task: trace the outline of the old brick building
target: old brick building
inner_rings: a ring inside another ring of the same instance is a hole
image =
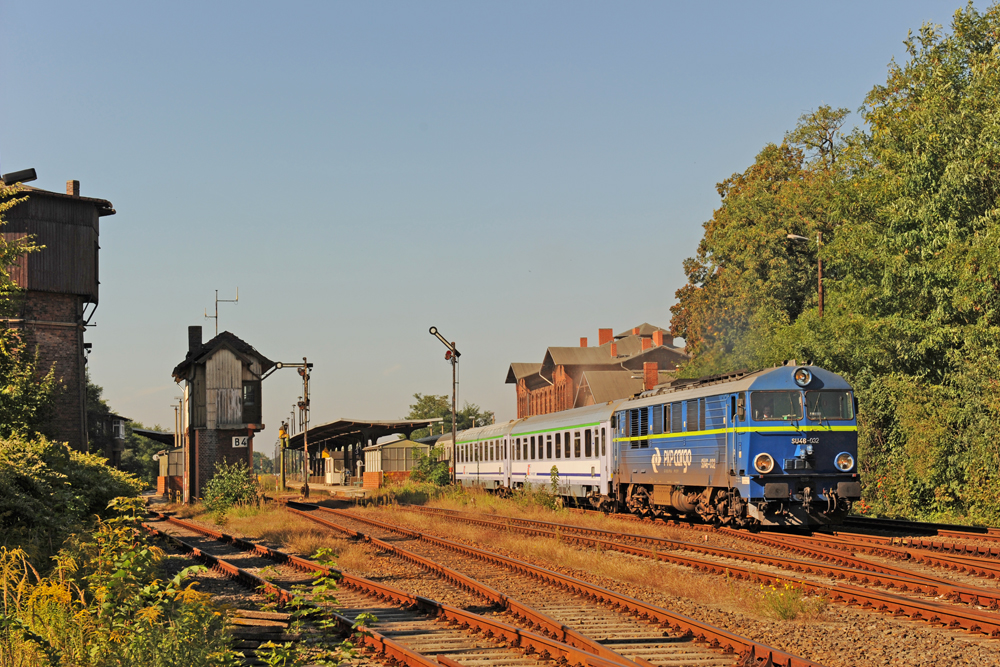
[[[253,347],[230,332],[223,332],[207,342],[202,343],[202,326],[190,326],[188,332],[188,351],[184,360],[173,369],[173,376],[176,382],[184,381],[184,441],[183,498],[185,502],[201,497],[206,483],[214,474],[215,464],[223,462],[230,464],[242,460],[252,467],[253,435],[262,429],[261,378],[275,364],[259,353]]]
[[[506,383],[516,385],[518,418],[550,413],[629,397],[671,379],[673,370],[689,357],[675,345],[666,330],[646,323],[614,336],[611,329],[599,329],[599,346],[589,348],[587,338],[581,338],[579,347],[548,347],[542,363],[514,363],[509,366]]]
[[[6,212],[7,223],[0,231],[8,241],[29,236],[44,249],[24,256],[10,269],[11,278],[25,291],[17,295],[11,312],[4,313],[0,325],[20,331],[28,345],[38,350],[40,370],[53,368],[63,387],[56,399],[53,419],[47,430],[55,440],[68,442],[75,450],[86,451],[88,445],[86,415],[85,329],[97,306],[99,281],[98,269],[100,217],[116,214],[112,204],[107,200],[81,197],[79,181],[69,181],[65,194],[25,187],[26,200]]]

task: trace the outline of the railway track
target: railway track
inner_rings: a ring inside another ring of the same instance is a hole
[[[316,522],[349,534],[361,534],[351,525],[359,525],[410,538],[422,556],[434,561],[458,559],[462,571],[485,583],[489,581],[502,589],[515,590],[521,602],[586,636],[598,639],[602,645],[630,656],[637,664],[755,664],[758,657],[768,664],[796,667],[815,663],[771,648],[745,638],[676,613],[562,574],[491,552],[342,511],[306,504],[289,502],[292,508],[309,508],[304,514],[318,520],[317,512],[325,518]],[[336,521],[324,519],[336,516]]]
[[[843,581],[899,590],[905,592],[913,591],[932,597],[943,596],[950,600],[988,608],[993,610],[1000,609],[1000,589],[963,586],[945,579],[916,574],[908,570],[863,560],[836,550],[792,545],[792,549],[799,553],[825,561],[818,563],[783,557],[636,534],[630,534],[558,523],[507,517],[503,517],[502,522],[475,519],[445,510],[410,506],[408,510],[447,516],[462,516],[462,520],[485,526],[496,527],[519,525],[532,529],[537,535],[565,540],[567,534],[578,534],[596,538],[588,541],[589,545],[615,549],[614,543],[644,544],[672,551],[680,550],[721,558],[766,565],[796,573],[816,574]],[[756,542],[779,548],[788,548],[790,544],[781,540],[751,535]],[[637,550],[630,548],[617,548],[627,553],[661,559],[661,551]],[[700,568],[703,563],[691,561],[692,567]],[[689,564],[682,561],[677,564]]]
[[[844,526],[869,530],[914,533],[920,535],[928,535],[951,538],[992,541],[1000,545],[1000,528],[967,526],[918,522],[908,520],[865,517],[847,515],[842,522]]]
[[[873,611],[906,617],[938,626],[964,630],[973,634],[1000,637],[1000,615],[938,602],[877,591],[849,584],[832,584],[793,575],[780,579],[794,584],[811,593],[825,595],[832,601]],[[452,510],[442,512],[462,521],[505,530],[515,530],[536,536],[575,541],[593,547],[607,549],[690,567],[697,571],[730,576],[773,585],[780,578],[749,567],[692,557],[672,551],[656,551],[601,538],[515,524],[529,520],[517,520],[513,523],[504,523],[477,518]],[[912,577],[906,578],[853,569],[845,573],[843,568],[797,560],[799,571],[854,580],[864,585],[892,586],[901,590],[922,590],[928,595],[947,586],[946,593],[974,604],[996,602],[996,592],[983,589],[972,589],[948,583],[935,584]],[[727,553],[729,558],[746,553],[678,542],[693,550],[713,551],[716,556]],[[743,560],[759,558],[758,562],[779,563],[782,559],[749,553]],[[567,531],[576,527],[559,525]]]
[[[174,528],[212,539],[216,543],[258,555],[295,571],[339,577],[338,597],[339,611],[326,610],[344,634],[351,635],[353,622],[347,614],[372,613],[378,618],[360,638],[364,646],[381,660],[412,667],[454,667],[501,664],[513,667],[556,664],[586,667],[624,667],[629,663],[607,660],[544,636],[471,612],[407,593],[393,587],[332,569],[286,553],[160,514],[160,520]],[[146,523],[143,527],[152,533],[169,540],[196,558],[255,589],[264,589],[281,603],[290,604],[296,599],[293,592],[259,575],[170,532]]]

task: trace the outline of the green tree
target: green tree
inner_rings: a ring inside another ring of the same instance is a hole
[[[686,339],[694,356],[687,373],[767,365],[786,358],[809,360],[847,376],[860,398],[859,433],[865,500],[878,513],[1000,523],[1000,452],[991,433],[1000,417],[1000,243],[1000,169],[1000,8],[995,4],[981,14],[971,4],[955,13],[949,33],[928,24],[906,40],[908,55],[905,64],[890,63],[886,82],[871,89],[861,110],[865,126],[845,137],[838,135],[843,112],[824,108],[803,118],[781,146],[767,146],[750,169],[719,185],[724,202],[708,224],[696,258],[687,261],[689,283],[680,292],[671,328]],[[825,313],[820,319],[814,305],[816,247],[782,243],[786,232],[814,238],[814,231],[824,231]]]
[[[253,451],[253,469],[255,473],[262,474],[271,474],[275,472],[275,462],[261,451]]]
[[[816,246],[804,246],[788,238],[789,233],[815,239],[817,231],[831,239],[837,226],[831,223],[830,211],[837,205],[842,178],[838,158],[843,143],[838,133],[848,111],[825,106],[803,117],[781,145],[767,144],[750,168],[716,185],[723,203],[704,226],[705,232],[695,257],[685,260],[684,269],[689,281],[676,294],[678,303],[672,307],[671,334],[684,338],[693,360],[683,372],[688,377],[769,364],[778,353],[766,342],[816,304]]]
[[[415,403],[410,405],[410,411],[405,419],[417,419],[442,418],[442,423],[433,425],[433,432],[437,434],[451,432],[452,425],[450,397],[445,395],[424,395],[417,392],[414,396]],[[494,413],[490,411],[484,411],[477,405],[466,402],[461,409],[456,411],[456,424],[459,431],[470,428],[474,425],[479,426],[493,423],[495,419]],[[432,432],[428,429],[418,429],[412,433],[411,439],[415,440],[425,437]]]

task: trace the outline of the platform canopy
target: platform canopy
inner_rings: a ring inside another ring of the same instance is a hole
[[[375,444],[380,437],[396,434],[403,434],[407,439],[416,430],[429,427],[433,423],[442,422],[441,418],[381,421],[342,419],[309,428],[307,432],[310,450],[315,452],[314,447],[324,447],[328,449],[336,449],[360,444],[364,445]],[[303,432],[290,437],[289,449],[303,450]]]

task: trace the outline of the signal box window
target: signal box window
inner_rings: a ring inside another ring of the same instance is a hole
[[[251,424],[259,424],[261,420],[260,388],[260,381],[243,381],[243,423]]]

